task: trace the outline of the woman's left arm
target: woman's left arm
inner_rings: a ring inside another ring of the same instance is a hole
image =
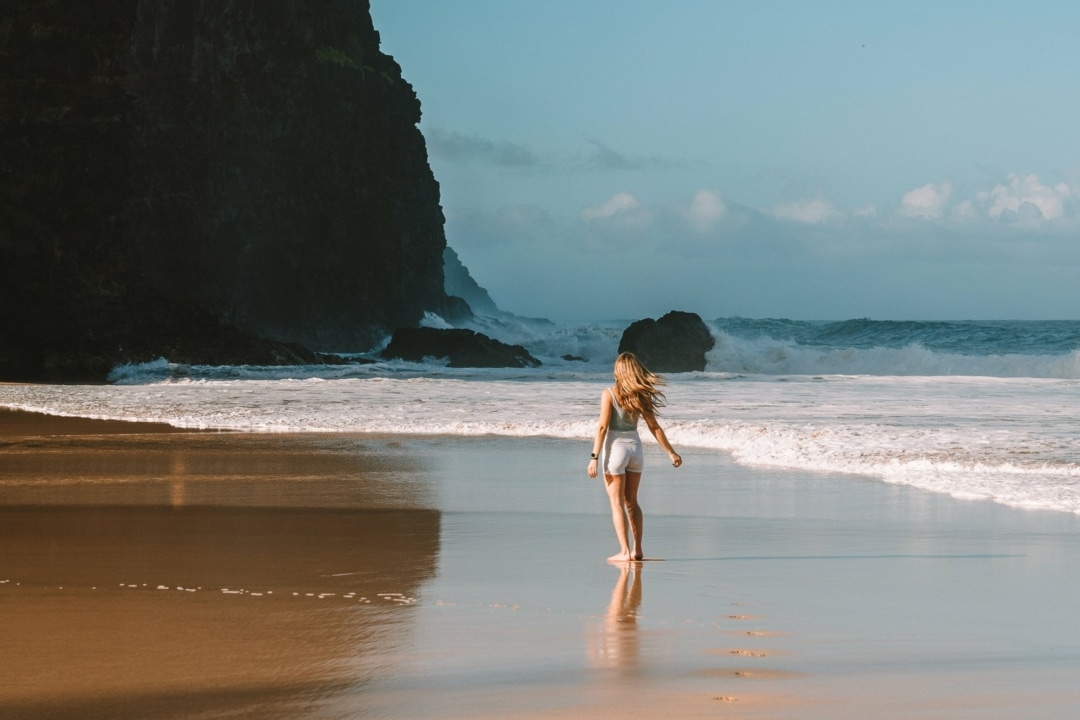
[[[672,447],[663,429],[656,419],[654,414],[643,414],[643,418],[649,430],[664,450],[668,452],[672,465],[677,468],[682,465],[682,458]]]

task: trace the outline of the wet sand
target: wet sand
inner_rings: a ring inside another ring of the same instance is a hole
[[[646,562],[619,567],[603,562],[615,544],[601,487],[583,473],[588,442],[182,432],[163,427],[54,418],[0,411],[0,613],[4,639],[0,662],[0,717],[40,718],[669,717],[774,718],[1072,718],[1080,714],[1080,630],[1073,615],[1080,599],[1080,522],[1072,515],[1016,510],[985,502],[966,502],[858,478],[746,469],[717,453],[687,451],[685,467],[674,470],[646,451]]]

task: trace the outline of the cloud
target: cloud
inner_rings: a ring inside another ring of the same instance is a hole
[[[622,192],[611,197],[599,205],[591,206],[582,209],[579,216],[582,222],[586,223],[603,222],[613,222],[626,226],[642,226],[647,224],[652,220],[653,214],[648,210],[633,196],[628,193]]]
[[[702,189],[695,194],[689,205],[681,213],[685,220],[693,230],[700,234],[704,234],[710,232],[724,219],[728,212],[727,206],[718,192]]]
[[[986,191],[984,199],[958,196],[951,183],[932,183],[907,196],[907,207],[935,214],[935,222],[905,222],[898,207],[847,213],[821,199],[801,201],[762,211],[728,201],[716,190],[698,189],[678,202],[651,202],[647,195],[622,191],[568,215],[553,216],[533,204],[492,211],[447,211],[447,237],[473,276],[505,308],[528,315],[563,317],[652,317],[672,309],[689,309],[711,317],[730,315],[835,318],[870,316],[924,318],[1016,316],[1063,317],[1075,305],[1074,276],[1080,264],[1080,246],[1069,223],[1040,220],[1040,226],[1023,225],[1025,214],[1045,215],[1031,199],[1060,199],[1065,221],[1075,209],[1070,192],[1019,175]],[[999,217],[1014,213],[1016,222],[1001,222],[988,216],[996,200],[1011,197]]]
[[[480,162],[502,167],[517,168],[541,167],[545,164],[540,156],[527,147],[521,144],[503,141],[496,142],[482,138],[476,135],[466,135],[461,133],[434,128],[425,130],[425,136],[430,152],[453,162],[461,163]]]
[[[424,134],[430,154],[461,165],[474,163],[513,169],[542,169],[565,172],[596,171],[606,172],[651,170],[686,167],[690,163],[654,156],[637,156],[624,153],[599,140],[589,139],[586,152],[541,154],[522,143],[507,141],[494,141],[475,134],[467,134],[441,128],[425,128]]]
[[[1070,187],[1064,183],[1059,183],[1052,188],[1041,183],[1037,175],[1033,174],[1023,175],[1011,173],[1007,184],[999,184],[989,191],[978,194],[977,199],[987,206],[987,216],[993,219],[1031,221],[1061,219],[1065,214],[1065,206],[1071,196]]]
[[[975,221],[979,218],[978,212],[974,204],[971,200],[963,200],[954,206],[950,214],[951,218],[955,220],[963,223]]]
[[[920,217],[928,219],[938,219],[942,216],[954,191],[952,184],[947,180],[937,184],[930,183],[909,191],[902,196],[901,203],[901,214],[910,217]]]
[[[1073,202],[1074,190],[1064,181],[1051,186],[1042,183],[1037,174],[1010,173],[1006,182],[998,183],[989,189],[975,192],[967,197],[959,197],[955,187],[949,180],[927,184],[904,193],[899,210],[901,216],[926,219],[959,226],[991,221],[1007,224],[1015,224],[1030,229],[1053,226],[1077,219],[1076,208]]]
[[[821,199],[802,200],[775,206],[768,213],[779,219],[807,224],[818,224],[823,223],[837,216],[837,211],[830,203]]]
[[[643,203],[636,197],[626,192],[617,193],[601,203],[583,208],[579,213],[579,221],[587,227],[592,238],[608,236],[613,239],[622,239],[629,232],[653,238],[656,245],[685,248],[698,245],[701,236],[714,235],[730,215],[729,208],[719,193],[712,190],[702,189],[697,191],[689,201],[650,206]]]
[[[590,139],[591,151],[585,156],[585,164],[588,168],[603,171],[644,170],[681,167],[684,163],[655,156],[631,156],[618,151],[598,140]]]

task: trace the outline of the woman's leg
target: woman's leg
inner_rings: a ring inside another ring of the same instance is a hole
[[[631,559],[630,549],[628,544],[625,489],[626,482],[626,475],[616,475],[604,474],[605,482],[611,508],[612,518],[615,531],[620,547],[620,553],[609,557],[608,561],[627,561]]]
[[[643,513],[638,501],[638,491],[643,473],[627,471],[625,475],[624,494],[626,513],[634,542],[634,548],[632,554],[633,560],[640,560],[644,557],[642,548],[643,530]]]

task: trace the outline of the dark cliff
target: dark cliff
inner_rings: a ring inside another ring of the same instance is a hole
[[[484,315],[495,316],[503,314],[490,296],[487,290],[478,284],[473,278],[452,247],[447,246],[444,253],[444,271],[445,279],[444,286],[447,294],[464,299],[473,312]]]
[[[438,186],[428,166],[417,97],[392,58],[381,53],[366,0],[263,0],[259,2],[172,0],[10,0],[0,7],[0,376],[49,379],[96,378],[101,366],[164,355],[174,360],[240,362],[253,350],[288,362],[290,349],[262,338],[331,351],[364,350],[396,326],[415,325],[427,310],[450,315],[467,311],[444,291],[443,258],[445,242]]]

